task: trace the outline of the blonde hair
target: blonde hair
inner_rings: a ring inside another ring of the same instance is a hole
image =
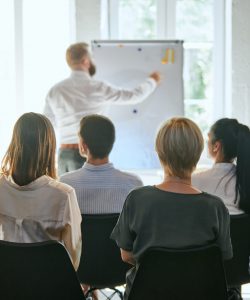
[[[81,63],[82,59],[83,59],[86,57],[90,57],[90,54],[88,48],[89,47],[87,43],[77,43],[70,45],[66,51],[66,60],[68,64],[71,68],[80,63]]]
[[[11,175],[16,183],[19,185],[25,185],[44,175],[47,175],[53,178],[56,178],[55,160],[56,140],[54,130],[52,124],[44,115],[31,112],[22,115],[17,121],[14,127],[11,142],[5,155],[2,162],[2,173],[8,176]]]
[[[204,143],[201,131],[196,124],[192,121],[186,118],[177,117],[169,120],[161,127],[157,135],[156,142],[156,150],[160,160],[163,166],[167,168],[169,175],[176,176],[182,178],[188,178],[195,168],[204,147]]]

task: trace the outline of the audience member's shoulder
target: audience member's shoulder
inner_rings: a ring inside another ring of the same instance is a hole
[[[136,184],[136,186],[141,186],[143,185],[142,181],[139,176],[133,173],[121,171],[117,169],[115,169],[115,170],[119,176],[119,177],[123,178],[123,180],[129,181]]]
[[[204,192],[202,192],[202,195],[207,202],[214,206],[218,208],[218,209],[227,210],[227,209],[223,201],[220,197]]]
[[[73,187],[72,187],[69,185],[65,183],[61,182],[60,182],[57,180],[51,179],[49,182],[49,186],[55,191],[59,193],[66,194],[72,193],[74,191]]]
[[[154,188],[153,190],[152,186],[144,186],[142,187],[137,187],[132,190],[131,190],[126,199],[126,205],[128,205],[135,208],[135,206],[141,207],[144,206],[145,202],[150,199],[154,199],[154,195],[152,195],[152,192],[154,192]]]
[[[141,197],[145,199],[145,195],[146,195],[150,196],[152,192],[153,194],[155,190],[152,186],[147,185],[149,186],[141,186],[137,187],[130,191],[129,196],[132,198],[139,198]]]
[[[79,169],[65,173],[60,176],[60,181],[64,183],[69,183],[69,184],[73,181],[78,179],[81,173],[82,168]]]

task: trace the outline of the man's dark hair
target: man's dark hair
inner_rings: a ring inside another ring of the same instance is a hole
[[[79,133],[84,142],[88,147],[92,156],[95,158],[103,158],[107,157],[110,153],[112,149],[115,139],[115,128],[111,120],[106,117],[96,114],[92,114],[94,115],[89,115],[82,118],[80,122],[80,129]]]

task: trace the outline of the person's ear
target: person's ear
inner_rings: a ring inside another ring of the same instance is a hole
[[[88,148],[84,141],[80,136],[79,139],[79,152],[81,156],[86,156]]]
[[[220,141],[216,141],[212,146],[212,151],[215,155],[216,154],[219,152],[221,152],[222,146],[221,142]]]

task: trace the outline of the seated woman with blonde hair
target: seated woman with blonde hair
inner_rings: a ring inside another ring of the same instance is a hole
[[[191,185],[191,175],[195,168],[203,149],[203,140],[201,132],[195,123],[188,119],[184,118],[173,118],[166,122],[159,131],[156,140],[156,150],[164,172],[164,181],[154,186],[147,186],[133,190],[128,196],[117,224],[114,229],[111,236],[117,243],[121,250],[121,256],[124,261],[136,266],[143,253],[148,249],[155,246],[177,249],[182,249],[216,243],[221,250],[224,259],[230,259],[232,256],[232,250],[230,237],[229,216],[227,209],[221,200],[215,196],[199,191]],[[127,275],[127,283],[125,295],[126,300],[136,272],[136,267],[133,267]]]
[[[56,240],[62,242],[68,251],[76,270],[78,266],[81,252],[81,216],[74,189],[67,185],[56,181],[55,158],[56,141],[53,127],[48,119],[44,115],[33,113],[25,113],[17,121],[14,127],[12,139],[2,162],[2,174],[0,177],[0,223],[2,227],[3,235],[3,239],[10,242],[29,243],[50,240]]]

